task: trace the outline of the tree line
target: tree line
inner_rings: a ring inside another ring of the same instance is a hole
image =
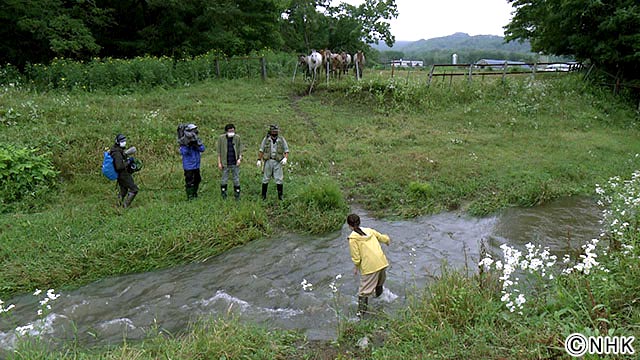
[[[255,50],[267,49],[300,52],[307,52],[313,48],[327,48],[353,51],[367,48],[366,44],[383,39],[388,43],[394,43],[388,20],[398,15],[395,0],[367,0],[357,7],[345,3],[333,6],[329,0],[187,0],[179,1],[157,0],[1,0],[0,15],[3,25],[0,29],[0,63],[16,65],[21,68],[28,63],[47,63],[58,56],[81,61],[96,57],[129,58],[146,55],[185,58],[207,53],[214,50],[225,56],[245,55]]]

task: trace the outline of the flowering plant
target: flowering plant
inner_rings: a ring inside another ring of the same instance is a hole
[[[568,254],[564,256],[562,264],[567,264],[564,269],[560,269],[556,266],[557,262],[556,256],[549,253],[549,249],[534,245],[530,243],[526,245],[527,253],[524,257],[522,252],[506,244],[501,245],[503,255],[502,260],[494,260],[490,254],[480,261],[479,267],[484,270],[495,269],[500,275],[502,301],[510,312],[517,311],[520,315],[527,299],[517,272],[527,272],[531,274],[537,274],[541,280],[554,280],[554,273],[565,275],[576,273],[587,275],[597,272],[604,273],[610,272],[597,258],[606,256],[615,262],[618,256],[638,256],[638,234],[640,198],[640,171],[635,171],[629,180],[624,180],[619,177],[613,177],[603,186],[596,184],[596,192],[599,196],[598,204],[605,207],[602,214],[602,231],[598,238],[593,239],[582,246],[582,252],[571,267],[570,264],[572,260]],[[611,240],[612,250],[621,249],[621,253],[613,252],[608,254],[606,249],[600,246],[607,237]]]

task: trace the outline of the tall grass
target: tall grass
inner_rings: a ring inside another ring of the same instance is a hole
[[[262,75],[262,58],[265,62],[265,70],[268,77],[288,76],[293,73],[297,60],[295,55],[264,50],[242,57],[227,57],[215,51],[185,59],[146,56],[130,59],[94,58],[86,62],[80,62],[57,57],[48,64],[31,64],[21,71],[9,64],[0,68],[0,85],[26,88],[38,91],[48,91],[53,90],[120,93],[131,93],[135,91],[148,90],[158,87],[167,88],[174,88],[178,86],[187,86],[207,79],[260,79]]]

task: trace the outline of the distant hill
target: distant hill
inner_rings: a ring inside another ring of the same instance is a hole
[[[413,41],[396,41],[393,46],[394,47],[390,47],[383,41],[382,41],[378,44],[373,44],[370,46],[379,51],[388,51],[393,50],[398,51],[402,51],[403,48],[415,42]]]
[[[483,35],[471,36],[465,33],[460,32],[448,36],[416,41],[397,41],[391,49],[383,42],[377,45],[371,46],[380,51],[386,51],[390,50],[401,51],[408,55],[417,54],[423,54],[430,51],[445,50],[459,51],[462,50],[485,50],[509,52],[522,53],[531,53],[531,48],[528,42],[521,43],[517,42],[504,43],[504,37],[493,35]]]

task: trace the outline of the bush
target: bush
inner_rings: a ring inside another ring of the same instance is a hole
[[[433,194],[433,188],[430,183],[412,182],[409,185],[409,192],[417,199],[429,199]]]
[[[294,192],[293,196],[287,205],[285,216],[283,220],[289,228],[309,233],[317,234],[339,229],[345,220],[348,207],[338,186],[332,179],[313,179]]]
[[[55,180],[58,173],[54,168],[52,163],[47,154],[37,154],[39,149],[32,149],[24,148],[20,149],[10,145],[3,145],[0,145],[0,202],[3,204],[10,203],[22,200],[27,197],[31,197],[36,198],[52,189],[55,185]]]

